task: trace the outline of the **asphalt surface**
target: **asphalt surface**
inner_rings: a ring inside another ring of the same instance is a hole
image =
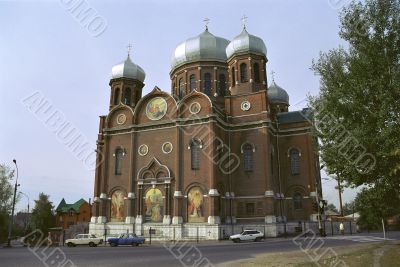
[[[0,248],[0,267],[29,266],[35,267],[38,266],[61,266],[65,267],[76,266],[102,267],[103,266],[180,266],[186,267],[191,266],[201,267],[216,265],[220,263],[249,258],[251,258],[258,254],[273,252],[279,252],[299,250],[313,244],[317,239],[307,238],[274,238],[268,239],[262,242],[234,243],[230,241],[226,241],[214,242],[206,241],[198,243],[192,242],[147,244],[137,247],[124,246],[116,247],[105,246],[92,248],[90,247],[63,247],[59,248],[55,247],[43,248],[38,249],[22,247],[4,248]],[[364,234],[328,237],[321,239],[323,245],[320,249],[329,248],[334,248],[338,246],[348,246],[363,243],[383,242],[382,233],[376,233],[374,234]],[[389,232],[386,238],[400,240],[400,232]],[[320,245],[321,241],[314,245]]]

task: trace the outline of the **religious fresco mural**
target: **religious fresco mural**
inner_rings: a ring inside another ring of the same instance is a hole
[[[163,216],[163,197],[162,193],[159,189],[155,188],[151,188],[153,189],[148,190],[145,197],[145,221],[148,222],[162,222]]]
[[[188,222],[196,222],[194,223],[201,222],[205,222],[205,220],[203,206],[204,197],[203,199],[203,193],[200,187],[194,187],[192,188],[191,188],[188,194]]]
[[[167,110],[167,103],[165,99],[161,97],[156,97],[149,101],[149,102],[146,107],[146,113],[147,117],[151,120],[158,120],[160,119],[166,114]]]
[[[112,194],[111,201],[111,221],[114,222],[124,222],[125,218],[124,213],[124,194],[122,191],[118,190]]]

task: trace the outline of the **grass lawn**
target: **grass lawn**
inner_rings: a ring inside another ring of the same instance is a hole
[[[400,267],[400,243],[398,242],[385,242],[369,244],[356,244],[351,246],[333,247],[333,250],[323,247],[319,250],[311,249],[306,252],[298,250],[290,252],[260,254],[253,258],[222,264],[221,266],[237,267],[270,266],[278,267],[285,266],[303,267],[314,266],[328,267],[329,266],[344,266],[343,263],[350,267],[363,267],[374,266],[374,262],[379,264],[383,267],[392,266]]]

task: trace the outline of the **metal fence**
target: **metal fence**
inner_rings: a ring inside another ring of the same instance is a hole
[[[318,222],[300,221],[298,222],[282,222],[266,224],[234,224],[214,225],[196,224],[174,225],[149,225],[143,224],[140,228],[136,228],[134,233],[145,237],[147,241],[151,242],[158,241],[177,241],[182,240],[199,242],[203,240],[226,240],[231,235],[240,233],[247,229],[257,230],[264,234],[266,238],[281,237],[289,237],[298,235],[302,233],[308,233],[311,231],[316,234],[320,234],[320,227],[323,229],[325,234],[331,236],[345,234],[356,234],[358,228],[354,221],[339,222],[333,221],[322,221],[320,225]],[[114,237],[124,233],[130,233],[128,229],[118,233],[109,231],[105,228],[104,233],[104,240],[106,241],[108,237]],[[343,223],[344,229],[343,234],[340,230],[340,223]]]

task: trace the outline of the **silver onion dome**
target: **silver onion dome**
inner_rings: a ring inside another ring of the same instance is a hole
[[[143,69],[139,66],[131,61],[129,54],[126,60],[112,67],[112,79],[121,78],[129,78],[138,80],[142,82],[144,82],[145,78],[145,73]]]
[[[217,61],[226,62],[226,55],[225,50],[229,42],[229,41],[223,38],[215,36],[206,29],[203,33],[195,37],[187,39],[187,40],[181,43],[176,47],[171,60],[171,71],[187,63],[198,61]]]
[[[230,42],[226,49],[226,55],[228,59],[232,57],[235,54],[246,53],[250,53],[261,54],[265,56],[267,55],[267,49],[263,40],[262,39],[247,32],[246,28],[244,28],[243,31]]]
[[[289,96],[287,92],[281,87],[276,84],[274,80],[269,87],[267,91],[268,95],[269,103],[278,104],[283,104],[281,103],[288,104],[289,104]]]

